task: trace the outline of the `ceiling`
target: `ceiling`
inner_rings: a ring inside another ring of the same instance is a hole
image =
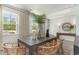
[[[44,13],[45,14],[49,14],[57,12],[62,11],[66,9],[71,8],[75,6],[74,4],[16,4],[12,5],[12,6],[20,8],[27,10],[30,10],[28,11],[40,14]]]

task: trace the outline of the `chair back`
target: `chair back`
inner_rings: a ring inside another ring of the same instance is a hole
[[[2,45],[4,46],[3,47],[5,51],[7,54],[8,55],[25,55],[26,54],[26,50],[28,50],[24,47],[19,47],[15,44],[10,44],[12,43],[8,44],[10,43],[6,43]]]
[[[63,50],[65,55],[73,55],[74,53],[74,47],[75,43],[74,45],[76,37],[75,34],[71,34],[63,33],[58,33],[58,37],[61,39],[63,39]]]
[[[59,43],[55,44],[57,45],[47,46],[39,46],[37,49],[37,54],[40,55],[54,55],[58,54]]]
[[[7,53],[7,55],[16,55],[16,51],[17,53],[16,48],[17,46],[18,48],[18,44],[14,43],[5,43],[1,46],[3,46],[5,53]]]
[[[26,48],[22,47],[18,47],[17,50],[17,55],[26,55]]]

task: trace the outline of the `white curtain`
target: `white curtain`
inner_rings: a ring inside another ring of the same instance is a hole
[[[0,46],[2,42],[2,8],[0,4]]]
[[[22,37],[20,36],[25,36],[29,35],[30,29],[29,16],[29,12],[27,11],[22,11],[24,12],[19,12],[19,36]]]

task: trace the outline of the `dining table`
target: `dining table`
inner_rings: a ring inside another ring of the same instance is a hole
[[[23,46],[28,47],[29,51],[29,55],[36,55],[36,51],[38,51],[35,49],[39,48],[37,47],[43,44],[52,40],[56,40],[57,38],[57,37],[53,35],[49,35],[49,37],[37,38],[35,40],[33,36],[24,36],[19,38],[18,41],[18,46],[20,46],[20,44],[25,45]]]

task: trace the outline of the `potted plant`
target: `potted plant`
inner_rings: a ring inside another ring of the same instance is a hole
[[[41,38],[45,37],[45,23],[46,15],[44,14],[39,15],[35,14],[33,14],[35,21],[38,25],[39,30],[38,35],[39,38]]]

